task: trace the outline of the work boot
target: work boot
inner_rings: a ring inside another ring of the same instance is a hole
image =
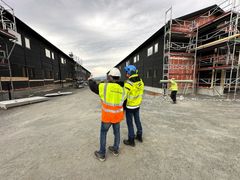
[[[111,153],[115,156],[118,156],[119,155],[119,151],[117,150],[115,150],[114,146],[109,146],[108,148]]]
[[[143,142],[142,135],[136,135],[135,138],[136,139],[140,142],[142,143]]]
[[[123,140],[123,142],[126,146],[127,145],[134,147],[135,145],[134,139],[130,139],[126,140]]]
[[[100,161],[102,162],[105,161],[105,155],[101,154],[100,153],[99,151],[95,151],[94,153],[96,158]]]

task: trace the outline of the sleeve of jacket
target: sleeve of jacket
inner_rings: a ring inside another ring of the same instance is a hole
[[[91,91],[98,95],[99,93],[99,87],[97,83],[95,83],[97,82],[92,79],[90,79],[89,82],[89,87]]]
[[[131,90],[132,86],[129,82],[128,80],[124,82],[124,89],[126,94],[124,104],[123,102],[123,106],[124,110],[126,110],[127,100],[128,95]]]
[[[131,81],[127,80],[126,82],[125,80],[124,87],[125,91],[127,94],[131,91],[132,87],[132,85],[133,85]]]

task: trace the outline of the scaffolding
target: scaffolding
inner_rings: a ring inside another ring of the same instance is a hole
[[[13,51],[16,44],[17,38],[16,36],[17,32],[16,21],[13,8],[12,8],[6,3],[2,0],[0,0],[0,71],[8,71],[9,80],[10,84],[9,91],[9,99],[15,98],[14,97],[14,87],[12,79],[12,72],[11,68],[10,57]],[[0,91],[2,92],[2,79],[0,76]]]
[[[225,0],[217,6],[213,6],[213,7],[197,17],[172,19],[172,8],[168,9],[165,14],[164,48],[163,57],[163,79],[165,80],[173,77],[179,80],[192,80],[192,91],[195,95],[198,89],[205,86],[209,87],[219,95],[223,95],[226,90],[230,94],[233,90],[235,99],[239,86],[239,74],[240,54],[240,50],[239,46],[240,42],[240,23],[239,18],[240,4],[235,0]],[[186,87],[186,83],[180,85],[181,88]],[[212,77],[203,78],[208,75]],[[189,83],[187,85],[189,88]]]
[[[165,20],[164,37],[164,41],[163,64],[163,79],[166,80],[172,78],[174,78],[181,81],[178,86],[182,89],[184,94],[189,87],[190,83],[193,78],[193,61],[194,53],[189,51],[189,42],[191,37],[192,31],[191,31],[193,23],[189,21],[178,19],[172,19],[172,8],[169,8],[165,14]],[[177,40],[180,37],[181,41]]]
[[[198,83],[198,87],[202,86],[206,86],[215,91],[217,95],[222,95],[227,92],[229,98],[229,95],[234,94],[234,99],[236,98],[238,87],[239,89],[239,67],[238,63],[239,55],[239,39],[240,35],[239,30],[240,29],[239,22],[239,3],[234,0],[227,0],[221,3],[221,9],[225,12],[217,18],[210,23],[214,23],[218,26],[216,29],[203,35],[199,36],[198,45],[194,51],[197,51],[198,73],[197,79]],[[204,74],[206,77],[207,73],[211,75],[211,77],[203,78]],[[199,27],[200,30],[207,26]]]
[[[172,7],[170,7],[165,13],[165,21],[164,34],[164,38],[163,61],[163,79],[166,80],[169,78],[169,66],[170,52],[171,42],[171,38],[172,16]]]

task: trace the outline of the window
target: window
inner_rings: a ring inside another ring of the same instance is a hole
[[[134,56],[133,62],[136,63],[137,61],[137,56]]]
[[[153,54],[153,47],[152,46],[149,48],[148,49],[147,55],[149,56]]]
[[[147,71],[147,78],[151,78],[153,74],[153,69],[152,71],[151,69]]]
[[[31,79],[35,77],[35,75],[34,68],[28,68],[28,77]]]
[[[25,47],[31,49],[30,44],[30,39],[29,39],[25,37]]]
[[[0,51],[0,58],[3,59],[5,58],[5,51],[1,50]]]
[[[54,59],[54,52],[52,52],[51,54],[52,56],[53,61]]]
[[[51,58],[50,52],[51,51],[45,48],[45,53],[46,57]]]
[[[154,70],[153,73],[153,77],[156,78],[157,76],[157,70]]]
[[[126,65],[127,67],[130,63],[130,61],[126,61]]]
[[[157,53],[158,51],[158,44],[157,42],[154,46],[154,53]]]
[[[119,70],[121,70],[121,66],[119,66]]]
[[[53,72],[50,70],[46,70],[44,71],[45,73],[45,78],[48,79],[52,79],[53,77]]]
[[[22,39],[21,34],[17,33],[16,36],[17,37],[16,42],[18,45],[22,46]]]
[[[22,46],[22,38],[21,34],[17,32],[12,30],[13,29],[8,29],[8,31],[11,35],[12,34],[17,38],[14,40],[9,40],[15,42],[17,42],[15,43],[21,46]]]
[[[26,72],[25,67],[22,67],[22,75],[23,77],[27,77],[26,74]]]
[[[66,59],[65,59],[61,57],[61,62],[62,64],[66,64]]]
[[[133,59],[134,61],[133,62],[135,63],[139,61],[139,54],[133,57],[135,58]]]

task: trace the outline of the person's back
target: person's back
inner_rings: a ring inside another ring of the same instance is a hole
[[[176,97],[178,89],[178,85],[175,79],[176,78],[171,78],[170,81],[171,85],[170,83],[170,88],[169,88],[171,91],[171,95],[170,96],[173,102],[173,104],[176,104]]]
[[[169,89],[172,91],[178,91],[178,85],[175,79],[176,78],[172,78],[171,80],[170,78],[170,84],[171,82],[170,87]]]
[[[123,103],[126,98],[125,89],[124,91],[123,84],[119,81],[120,79],[121,74],[120,72],[117,68],[113,68],[110,72],[108,77],[108,81],[106,82],[101,82],[98,84],[95,82],[97,81],[89,80],[89,84],[90,88],[94,93],[98,94],[101,100],[102,108],[102,118],[100,134],[100,150],[93,152],[98,160],[103,161],[105,160],[106,148],[106,139],[107,133],[109,129],[112,125],[113,129],[114,135],[114,142],[113,146],[109,146],[108,148],[110,152],[112,152],[116,157],[119,153],[120,135],[120,123],[123,119],[124,115],[123,107]]]
[[[142,97],[144,90],[144,84],[142,80],[139,76],[138,74],[133,74],[135,75],[131,75],[127,81],[125,82],[124,87],[126,89],[129,91],[127,97],[127,103],[126,107],[131,109],[136,108],[140,106],[142,101]]]
[[[100,83],[99,86],[99,95],[101,100],[102,108],[102,121],[106,123],[117,123],[123,120],[124,115],[123,108],[123,102],[125,98],[125,94],[124,90],[118,83],[114,82],[109,82],[105,83]]]

